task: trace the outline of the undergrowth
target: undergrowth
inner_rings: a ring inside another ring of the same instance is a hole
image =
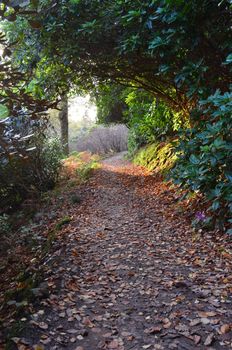
[[[176,160],[176,156],[174,153],[174,149],[172,143],[154,143],[140,149],[135,155],[133,159],[133,163],[146,167],[150,171],[164,175],[174,166]]]
[[[74,152],[65,160],[64,165],[64,170],[65,172],[64,177],[69,177],[72,183],[75,177],[79,183],[84,182],[89,179],[95,169],[99,168],[99,163],[100,157],[96,155],[92,155],[91,153],[87,152]]]

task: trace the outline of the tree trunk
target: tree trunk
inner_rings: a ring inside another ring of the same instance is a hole
[[[59,116],[61,132],[61,140],[63,148],[65,155],[68,155],[69,153],[69,137],[68,118],[68,99],[67,94],[65,94],[61,96],[61,100],[60,105],[61,111],[59,112]]]

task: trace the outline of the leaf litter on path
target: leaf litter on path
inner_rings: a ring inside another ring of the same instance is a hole
[[[184,212],[181,214],[174,190],[141,168],[134,166],[117,156],[105,161],[88,182],[80,187],[82,203],[77,206],[66,205],[66,214],[73,219],[67,227],[63,227],[51,254],[44,262],[47,271],[45,276],[50,290],[49,296],[39,301],[39,306],[32,306],[31,322],[21,336],[28,341],[24,349],[42,348],[54,350],[58,349],[82,350],[115,349],[120,350],[165,349],[232,349],[232,305],[231,295],[232,289],[231,260],[228,255],[222,254],[222,245],[229,252],[232,244],[224,237],[209,232],[193,240],[194,233]]]

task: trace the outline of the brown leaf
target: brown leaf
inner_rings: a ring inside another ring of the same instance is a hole
[[[151,327],[149,328],[144,330],[144,333],[149,334],[155,334],[161,332],[162,328],[161,326],[153,326],[155,327]]]
[[[194,342],[196,345],[200,343],[201,339],[201,336],[197,335],[194,335],[193,338],[194,338]]]
[[[192,327],[197,325],[201,323],[201,319],[194,319],[190,322],[190,326]]]
[[[116,340],[114,340],[110,342],[108,346],[109,349],[118,349],[119,347],[119,342]]]
[[[170,328],[172,324],[168,318],[165,318],[163,321],[164,325],[163,323],[163,328],[166,328],[164,329]]]
[[[30,20],[28,21],[33,29],[41,29],[42,27],[42,26],[41,22],[34,20]]]
[[[207,346],[211,345],[214,339],[214,334],[212,333],[210,333],[207,337],[204,343],[205,346]]]
[[[232,330],[232,325],[230,324],[223,324],[220,328],[220,334],[225,334],[229,332],[230,332],[231,328]]]
[[[39,328],[44,329],[42,330],[47,330],[48,328],[48,324],[45,323],[45,322],[42,322],[38,323]]]
[[[38,344],[38,345],[33,346],[33,349],[36,350],[44,350],[44,347],[42,345]]]
[[[205,311],[199,311],[198,314],[200,317],[205,318],[209,317],[213,317],[217,315],[217,312],[213,311],[209,311],[203,312]]]

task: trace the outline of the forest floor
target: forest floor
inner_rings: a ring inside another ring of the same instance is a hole
[[[103,161],[101,166],[86,183],[72,190],[77,192],[81,203],[70,204],[69,193],[60,195],[60,210],[70,218],[59,233],[43,263],[48,294],[31,307],[31,315],[21,318],[25,325],[21,337],[13,339],[18,349],[51,349],[89,350],[114,349],[118,350],[193,349],[232,349],[232,260],[231,242],[223,236],[211,233],[194,231],[189,222],[188,214],[178,201],[178,197],[173,188],[163,183],[159,178],[124,160],[124,154],[119,154]],[[54,209],[47,208],[48,213]]]

